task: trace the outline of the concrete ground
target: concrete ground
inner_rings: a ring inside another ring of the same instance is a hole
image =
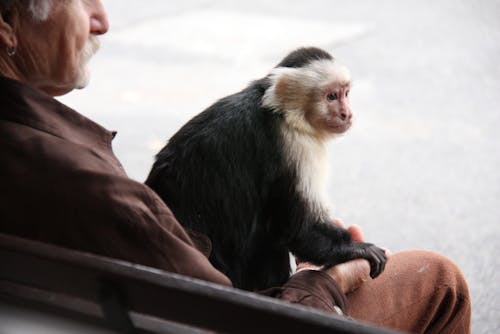
[[[251,80],[261,77],[292,49],[304,45],[317,45],[330,51],[350,68],[355,81],[352,96],[355,123],[351,131],[331,144],[331,178],[328,186],[335,214],[349,223],[363,226],[369,240],[397,251],[412,248],[425,248],[447,255],[462,268],[469,283],[473,302],[473,333],[494,333],[500,330],[500,150],[500,1],[421,0],[417,1],[381,0],[377,1],[297,0],[211,1],[207,0],[161,1],[106,0],[112,28],[103,39],[103,47],[92,63],[93,79],[88,89],[63,96],[61,100],[109,128],[119,131],[113,147],[131,177],[141,181],[145,179],[156,152],[182,124],[220,97],[241,89]]]

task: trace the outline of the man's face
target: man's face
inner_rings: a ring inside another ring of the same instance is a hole
[[[40,22],[33,21],[30,17],[21,17],[18,37],[19,41],[16,57],[19,57],[18,66],[25,81],[53,96],[64,94],[76,88],[82,88],[87,85],[89,78],[87,64],[92,55],[96,52],[99,46],[97,35],[104,34],[108,29],[107,16],[100,0],[55,0],[47,20]]]

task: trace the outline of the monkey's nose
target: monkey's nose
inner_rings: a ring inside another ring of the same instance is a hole
[[[351,113],[347,111],[341,111],[339,117],[342,121],[351,120],[352,116],[352,113]]]

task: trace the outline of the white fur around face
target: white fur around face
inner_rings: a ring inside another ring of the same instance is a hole
[[[327,159],[326,148],[323,142],[309,136],[296,131],[291,130],[287,127],[282,127],[282,133],[284,140],[284,145],[285,155],[288,159],[287,164],[297,172],[297,191],[302,194],[304,199],[308,199],[310,204],[318,216],[323,216],[328,210],[327,204],[328,200],[326,193],[326,186],[328,175],[328,163]]]
[[[334,82],[343,84],[350,82],[351,78],[348,69],[334,61],[330,60],[318,60],[313,62],[302,68],[294,68],[280,67],[273,69],[270,73],[271,86],[266,91],[264,95],[262,105],[271,109],[284,115],[286,124],[297,131],[302,132],[311,136],[318,136],[318,131],[306,120],[304,108],[304,99],[313,91],[321,90]],[[316,106],[310,106],[320,113],[327,113],[328,111],[325,104],[319,101]]]

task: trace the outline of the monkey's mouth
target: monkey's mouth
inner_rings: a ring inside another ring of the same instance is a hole
[[[338,133],[342,133],[346,131],[350,128],[352,124],[352,120],[348,120],[346,121],[342,121],[336,122],[330,126],[333,132]]]

